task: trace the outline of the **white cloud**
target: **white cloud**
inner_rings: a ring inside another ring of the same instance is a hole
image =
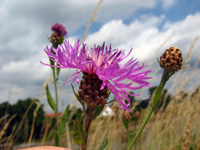
[[[126,43],[130,40],[138,37],[142,32],[143,35],[143,31],[145,31],[149,29],[153,29],[157,30],[156,26],[164,19],[164,16],[157,17],[153,16],[143,16],[145,15],[141,16],[139,20],[136,20],[129,24],[130,25],[124,24],[122,20],[113,20],[103,25],[98,32],[93,33],[89,35],[86,41],[88,43],[96,43],[100,44],[103,42],[101,41],[106,41],[107,43],[111,43],[116,46],[118,46],[122,44],[122,43]]]
[[[176,46],[182,49],[185,55],[191,43],[196,37],[200,35],[200,22],[199,17],[200,19],[200,14],[196,12],[196,14],[187,16],[188,17],[181,21],[173,23],[165,22],[165,17],[163,16],[158,17],[146,15],[147,16],[143,16],[138,20],[136,20],[127,25],[121,20],[113,20],[103,25],[100,30],[96,32],[89,35],[86,41],[91,47],[94,43],[97,44],[102,44],[105,40],[107,45],[112,44],[112,47],[121,49],[125,49],[128,51],[133,47],[133,57],[137,57],[141,60],[144,60],[154,55],[158,48],[165,42],[166,42],[162,49],[168,48],[172,46]],[[164,28],[160,30],[159,27],[160,23],[164,23]],[[171,38],[168,40],[169,36]]]
[[[1,54],[5,56],[0,60],[0,64],[3,65],[11,61],[18,61],[26,59],[35,53],[40,47],[44,45],[48,42],[47,38],[51,33],[50,29],[51,25],[57,22],[62,23],[66,28],[70,37],[72,33],[73,33],[81,28],[84,28],[88,22],[92,14],[96,7],[98,0],[70,0],[66,1],[48,0],[39,1],[31,0],[28,1],[24,0],[13,1],[9,0],[2,0],[0,8],[0,34],[1,32],[0,43],[1,47],[0,48]],[[157,0],[145,0],[139,1],[135,0],[131,1],[127,0],[123,1],[117,0],[118,1],[112,0],[113,1],[103,1],[100,8],[99,12],[97,14],[97,21],[102,23],[111,18],[119,19],[129,18],[137,9],[142,8],[151,8],[155,6]]]
[[[48,63],[48,59],[43,50],[48,41],[47,37],[51,34],[50,28],[53,23],[58,22],[63,23],[69,33],[69,38],[71,42],[77,37],[72,37],[71,34],[85,27],[89,20],[99,0],[70,0],[66,1],[48,0],[39,1],[31,0],[28,1],[24,0],[13,1],[9,0],[5,0],[0,2],[0,50],[1,54],[0,65],[0,77],[1,83],[0,88],[1,102],[6,100],[11,82],[14,81],[13,89],[11,93],[11,101],[13,102],[20,98],[25,98],[29,96],[33,97],[38,96],[42,84],[51,73],[49,67],[44,66],[39,63],[40,59],[44,62]],[[173,34],[172,38],[165,43],[161,49],[162,50],[171,46],[176,46],[182,48],[185,54],[194,38],[200,34],[200,20],[199,22],[200,14],[189,15],[187,18],[178,22],[165,22],[167,20],[164,15],[158,16],[144,15],[126,25],[123,20],[128,19],[133,15],[135,11],[141,8],[152,8],[156,6],[158,2],[157,0],[131,0],[104,0],[97,14],[98,19],[95,21],[98,23],[103,24],[99,31],[89,34],[86,42],[89,46],[93,46],[95,44],[102,44],[104,40],[108,46],[111,43],[113,48],[125,49],[128,51],[133,47],[133,56],[143,61],[154,54],[161,44]],[[67,103],[73,98],[70,84],[67,84],[63,93],[62,98]],[[174,4],[175,0],[168,1],[162,1],[163,7],[168,8]],[[67,71],[61,71],[61,79],[64,80]],[[199,44],[194,48],[198,55],[195,55],[196,58],[199,54]],[[163,23],[165,28],[160,29],[160,25],[162,26]],[[63,84],[59,83],[59,89]],[[157,55],[159,56],[160,51]]]
[[[111,17],[113,19],[118,19],[122,18],[124,19],[128,18],[137,10],[141,8],[151,8],[155,7],[157,1],[155,0],[139,0],[141,1],[135,0],[116,0],[110,0],[106,1],[103,1],[102,6],[100,8],[98,16],[99,16],[98,20],[96,21],[109,21]]]
[[[7,0],[9,1],[4,1],[2,8],[1,6],[2,13],[1,15],[2,25],[4,29],[2,30],[12,35],[18,31],[29,31],[30,27],[32,26],[36,32],[37,29],[44,28],[45,32],[49,31],[44,27],[52,26],[51,25],[56,22],[60,22],[65,25],[69,32],[73,32],[86,25],[92,15],[92,14],[96,7],[98,0],[70,0],[66,1],[48,0],[39,1],[31,0],[27,1],[25,0],[11,1]],[[103,22],[106,20],[110,20],[110,18],[118,19],[121,18],[128,18],[135,11],[140,8],[151,8],[155,6],[156,2],[155,0],[143,0],[139,1],[137,0],[129,1],[131,0],[118,1],[111,0],[107,1],[103,1],[98,14],[97,14],[99,22]],[[13,32],[8,32],[6,31],[13,30]]]
[[[167,9],[171,6],[177,2],[177,0],[162,0],[162,7],[165,9]]]

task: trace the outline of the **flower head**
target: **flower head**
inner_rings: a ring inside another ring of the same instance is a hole
[[[65,28],[62,24],[56,23],[57,24],[53,24],[51,28],[52,30],[53,31],[58,33],[62,36],[66,36],[65,37],[67,36],[67,32]]]
[[[50,40],[52,44],[56,44],[57,45],[62,43],[65,36],[66,38],[67,36],[67,32],[64,26],[61,24],[55,23],[57,24],[52,25],[51,30],[52,28],[53,33],[51,35]]]
[[[147,87],[151,85],[146,80],[152,78],[146,76],[151,70],[142,71],[143,68],[148,67],[143,65],[139,66],[137,59],[133,59],[128,60],[125,64],[122,64],[125,59],[129,56],[132,50],[130,51],[128,55],[125,55],[124,51],[116,49],[112,50],[111,46],[109,47],[105,47],[105,43],[101,46],[95,46],[90,49],[86,47],[86,43],[81,45],[77,40],[74,45],[70,45],[69,41],[65,41],[63,45],[59,45],[57,49],[52,47],[52,49],[55,53],[51,53],[51,48],[46,47],[45,51],[49,58],[60,66],[54,66],[46,64],[45,65],[62,68],[73,68],[78,70],[65,82],[67,82],[73,78],[72,84],[76,79],[79,84],[78,74],[82,71],[84,75],[80,85],[79,94],[83,99],[84,97],[84,102],[93,105],[99,105],[104,104],[107,99],[107,88],[115,95],[119,108],[125,110],[129,111],[128,106],[130,105],[131,101],[127,95],[136,96],[128,92],[128,90],[134,90],[139,89],[146,86]],[[91,78],[96,81],[95,83],[87,78]],[[127,83],[124,83],[125,80],[131,82]],[[133,83],[138,84],[134,87]],[[124,103],[127,99],[128,104]],[[96,96],[96,99],[93,97]]]
[[[167,71],[177,71],[181,69],[183,57],[182,59],[182,53],[179,48],[174,47],[170,47],[170,48],[165,50],[165,52],[161,55],[160,59],[160,63],[159,61],[161,67]]]

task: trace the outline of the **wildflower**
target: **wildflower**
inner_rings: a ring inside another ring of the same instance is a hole
[[[67,32],[65,28],[62,24],[57,23],[53,25],[52,25],[51,29],[53,29],[51,30],[58,33],[62,36],[66,36],[65,37],[67,36]]]
[[[56,66],[45,64],[45,65],[54,67],[63,68],[71,68],[78,69],[64,84],[73,78],[72,84],[76,79],[78,84],[79,82],[78,76],[81,71],[83,73],[83,77],[81,81],[80,88],[78,92],[80,97],[82,97],[84,102],[90,105],[101,105],[106,103],[108,96],[108,89],[115,95],[117,103],[120,109],[129,111],[128,106],[130,105],[131,101],[127,95],[136,96],[128,92],[128,90],[136,90],[141,88],[151,86],[146,80],[152,78],[146,76],[151,70],[142,71],[143,68],[148,67],[143,65],[139,66],[137,59],[133,59],[128,60],[125,64],[121,64],[131,53],[132,49],[127,56],[124,51],[116,49],[112,50],[111,47],[105,47],[105,43],[101,46],[95,46],[90,49],[86,47],[86,44],[80,44],[78,39],[74,45],[70,45],[69,41],[65,41],[63,45],[59,45],[57,49],[52,47],[53,53],[51,52],[51,48],[46,47],[45,51],[49,58],[60,66]],[[121,83],[126,80],[132,81],[128,83]],[[133,86],[133,82],[137,84],[137,86]],[[125,104],[125,98],[129,102]]]
[[[182,63],[182,54],[179,48],[174,47],[170,47],[170,48],[165,50],[165,52],[161,55],[160,60],[160,66],[166,70],[167,71],[177,71],[181,69]]]
[[[67,37],[67,32],[65,28],[62,24],[57,23],[53,25],[52,26],[51,28],[53,32],[50,38],[51,43],[56,44],[61,44],[63,40],[63,37]]]

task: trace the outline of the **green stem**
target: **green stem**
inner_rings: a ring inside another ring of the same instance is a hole
[[[169,78],[175,73],[173,72],[169,72],[164,70],[161,80],[160,84],[157,88],[155,92],[155,93],[152,105],[146,115],[142,123],[142,125],[138,132],[137,133],[131,141],[129,145],[128,143],[128,150],[130,150],[137,139],[143,130],[151,116],[155,110],[156,107],[158,103],[162,93],[164,87]]]
[[[60,146],[60,138],[59,125],[59,121],[58,106],[58,99],[57,84],[57,80],[56,76],[55,69],[52,69],[53,73],[53,78],[54,82],[55,94],[56,104],[57,108],[56,106],[56,113],[55,111],[56,115],[56,120],[57,128],[58,140],[57,138],[58,142],[57,144],[56,142],[56,146]]]
[[[60,133],[59,124],[59,120],[58,105],[58,96],[57,81],[58,77],[56,77],[56,70],[53,66],[52,68],[51,66],[53,74],[54,86],[55,92],[56,106],[57,106],[56,109],[55,114],[56,112],[56,119],[57,131],[56,135],[57,133],[57,137],[54,138],[56,138],[55,143],[56,146],[61,146],[60,139]],[[56,50],[58,46],[59,45],[54,43],[52,46],[53,46]],[[54,65],[54,63],[50,58],[50,61],[51,65]],[[51,51],[52,53],[56,53],[52,50]]]
[[[135,135],[137,122],[137,119],[135,119],[134,122],[134,128],[132,137],[136,136]],[[129,142],[130,144],[130,141]]]
[[[96,109],[96,106],[93,106],[87,105],[86,114],[85,113],[84,124],[83,125],[85,129],[86,133],[86,137],[84,145],[81,146],[81,150],[86,150],[87,148],[87,141],[89,133],[89,129],[92,121],[93,119],[94,114]]]
[[[130,142],[130,134],[129,127],[127,127],[127,131],[128,141],[128,145]]]

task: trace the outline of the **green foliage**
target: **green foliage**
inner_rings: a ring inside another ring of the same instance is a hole
[[[59,144],[59,133],[56,131],[54,131],[55,144],[57,147]]]
[[[94,112],[93,121],[99,114],[100,116],[100,114],[102,111],[105,105],[100,105],[102,106],[97,106],[96,109],[95,114]]]
[[[58,42],[58,44],[62,44],[64,39],[64,36],[61,36]],[[56,49],[58,47],[57,45]]]
[[[107,150],[108,138],[107,136],[106,136],[103,142],[98,149],[99,150]]]
[[[82,99],[75,91],[73,85],[71,84],[73,92],[78,101],[82,104],[83,104]]]
[[[83,113],[82,110],[80,108],[76,109],[75,107],[72,107],[71,111],[70,109],[70,114],[72,114],[72,118],[71,116],[70,120],[68,120],[69,124],[69,129],[72,130],[73,130],[73,125],[76,118],[79,118],[82,123],[83,119],[83,118],[80,117],[84,114]]]
[[[51,65],[55,65],[55,62],[49,58],[50,64]],[[51,49],[51,51],[54,55],[56,53]],[[56,68],[52,67],[50,68],[53,70]]]
[[[79,145],[84,145],[84,144],[86,137],[86,133],[85,129],[81,124],[80,120],[77,118],[74,122],[73,138],[74,142]]]
[[[68,120],[70,112],[69,113],[69,109],[70,105],[68,105],[65,110],[63,114],[62,119],[59,125],[60,134],[63,134],[65,131],[66,124]]]
[[[13,119],[9,125],[4,136],[5,137],[9,137],[7,136],[11,135],[13,128],[14,124],[18,126],[24,115],[24,114],[31,103],[32,103],[33,99],[29,98],[28,98],[24,100],[19,100],[17,103],[12,105],[7,102],[0,104],[0,118],[4,116],[6,112],[10,116],[11,116],[16,113],[16,117],[14,118]],[[26,116],[23,124],[19,131],[15,140],[17,142],[27,142],[29,137],[32,126],[33,117],[33,113],[35,110],[37,106],[35,103],[34,103],[27,114],[27,116]],[[44,118],[44,114],[43,105],[41,105],[37,112],[37,115],[35,119],[34,133],[33,137],[35,138],[33,139],[39,139],[41,135],[41,130],[43,123]],[[36,100],[34,101],[38,101],[40,100]]]
[[[123,118],[123,122],[125,129],[126,127],[127,132],[129,132],[128,123],[128,121],[124,119]]]
[[[48,103],[51,107],[53,111],[54,109],[54,112],[56,112],[57,106],[52,96],[51,95],[51,94],[49,90],[48,85],[46,85],[46,94]]]
[[[56,68],[56,78],[57,82],[59,78],[59,74],[61,69],[60,68]],[[57,66],[60,66],[58,63]]]

